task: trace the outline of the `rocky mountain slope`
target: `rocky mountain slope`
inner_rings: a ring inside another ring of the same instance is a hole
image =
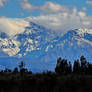
[[[57,35],[54,31],[47,29],[44,27],[36,24],[32,22],[30,22],[30,26],[26,27],[24,32],[19,34],[17,34],[11,37],[9,37],[6,33],[2,32],[0,34],[0,57],[1,57],[0,61],[0,65],[4,67],[4,66],[7,67],[12,68],[17,65],[19,61],[24,60],[26,64],[26,68],[27,66],[30,70],[30,66],[31,64],[31,69],[35,70],[33,71],[38,71],[50,69],[53,70],[55,66],[57,58],[60,56],[67,59],[72,60],[73,60],[80,57],[82,55],[86,56],[88,60],[92,60],[92,50],[92,30],[90,29],[77,29],[68,31],[67,33],[62,36]]]

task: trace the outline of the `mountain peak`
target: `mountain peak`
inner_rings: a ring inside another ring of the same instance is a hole
[[[44,27],[40,25],[38,25],[32,22],[30,22],[30,26],[26,27],[23,33],[17,34],[12,37],[13,38],[6,37],[8,36],[4,33],[1,33],[0,36],[0,49],[3,53],[8,55],[10,59],[15,57],[20,59],[20,60],[25,58],[29,59],[28,62],[29,64],[34,63],[29,60],[36,61],[38,61],[38,63],[41,63],[50,68],[51,68],[51,64],[53,68],[54,67],[56,60],[59,56],[63,57],[64,58],[73,60],[73,59],[77,58],[82,55],[83,55],[89,58],[92,57],[92,53],[90,49],[92,49],[92,30],[90,29],[77,29],[68,31],[64,36],[57,36],[54,31],[47,29]],[[48,66],[44,64],[48,64],[50,66]],[[38,64],[40,68],[40,66],[42,65]]]
[[[83,28],[79,29],[78,28],[77,32],[80,36],[81,35],[88,33],[88,34],[92,34],[92,29],[86,29],[88,28],[82,29]]]

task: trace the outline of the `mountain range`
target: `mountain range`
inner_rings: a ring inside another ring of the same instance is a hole
[[[0,32],[0,67],[1,67],[0,69],[8,68],[12,68],[17,67],[20,61],[24,61],[25,63],[25,67],[26,67],[34,72],[39,72],[49,70],[54,70],[56,63],[57,58],[60,57],[65,58],[72,61],[72,63],[74,59],[78,59],[80,56],[84,55],[90,62],[92,59],[92,50],[91,52],[92,46],[92,29],[81,29],[83,28],[71,30],[66,33],[62,36],[61,35],[57,35],[57,32],[53,31],[54,30],[47,29],[44,27],[40,25],[36,24],[32,22],[29,23],[31,24],[27,27],[25,27],[25,31],[22,33],[17,34],[13,36],[9,36],[4,32]]]

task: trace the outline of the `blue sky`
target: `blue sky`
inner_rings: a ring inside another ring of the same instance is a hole
[[[0,7],[0,16],[13,17],[15,18],[18,17],[16,18],[21,17],[27,17],[32,15],[33,16],[38,16],[41,14],[37,11],[39,10],[35,10],[31,13],[27,11],[22,9],[20,3],[21,2],[18,0],[9,0],[9,1],[5,3],[4,1],[4,6],[2,7]],[[30,3],[35,6],[42,6],[43,5],[47,2],[54,2],[58,4],[67,6],[68,7],[75,7],[80,11],[84,6],[86,8],[85,13],[86,11],[87,15],[92,15],[92,6],[86,3],[88,2],[85,0],[29,0],[29,4]],[[24,0],[21,1],[22,2]]]
[[[48,29],[54,30],[55,31],[59,34],[63,34],[70,30],[74,29],[85,28],[92,28],[92,1],[90,0],[0,0],[0,30],[3,31],[7,32],[10,36],[11,34],[14,35],[15,33],[19,33],[21,29],[21,32],[23,32],[25,27],[28,26],[30,21],[36,23],[45,27]],[[17,21],[16,19],[17,17]]]

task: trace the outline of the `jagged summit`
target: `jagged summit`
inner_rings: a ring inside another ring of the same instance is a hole
[[[44,48],[45,50],[45,44],[49,43],[53,38],[54,40],[55,34],[53,31],[49,30],[42,26],[40,26],[34,23],[30,22],[30,26],[25,28],[25,31],[23,33],[15,35],[11,38],[7,37],[5,33],[1,33],[0,36],[0,40],[1,46],[0,46],[3,52],[8,54],[10,56],[17,56],[21,57],[25,55],[29,52],[30,52],[34,50],[40,50]]]
[[[44,27],[39,25],[32,22],[30,22],[30,26],[27,26],[24,31],[24,32],[17,34],[12,37],[7,36],[7,34],[3,32],[1,33],[0,34],[0,51],[3,51],[0,54],[4,55],[8,55],[9,58],[18,58],[21,60],[23,57],[23,60],[27,61],[29,65],[34,65],[31,67],[35,68],[35,66],[39,66],[36,68],[47,69],[54,69],[54,67],[56,63],[57,58],[60,56],[67,59],[72,60],[73,60],[80,57],[82,55],[86,56],[89,60],[90,60],[92,56],[91,52],[92,54],[91,48],[92,50],[92,30],[90,29],[77,29],[68,31],[67,33],[62,36],[57,35],[54,31],[47,29]],[[16,60],[15,59],[13,60],[12,64],[16,65],[14,61]],[[37,60],[37,64],[38,65],[34,64]],[[4,53],[6,54],[1,54]],[[5,59],[4,60],[5,62]],[[34,62],[31,62],[32,61]],[[42,65],[44,66],[41,66]]]

